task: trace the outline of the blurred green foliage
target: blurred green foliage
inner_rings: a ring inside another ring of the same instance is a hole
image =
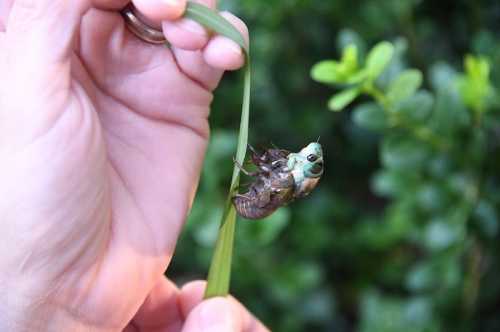
[[[258,147],[273,144],[294,151],[320,136],[326,154],[325,173],[317,189],[308,197],[280,210],[265,220],[256,222],[238,220],[231,292],[275,331],[361,331],[366,332],[415,331],[500,331],[500,245],[499,236],[500,176],[500,7],[499,1],[361,0],[287,0],[271,2],[262,0],[220,1],[220,7],[232,11],[244,19],[251,31],[254,81],[253,86],[250,142]],[[240,72],[226,76],[216,94],[211,117],[212,135],[197,196],[168,275],[179,283],[206,276],[232,169],[232,157],[235,152],[241,95]]]

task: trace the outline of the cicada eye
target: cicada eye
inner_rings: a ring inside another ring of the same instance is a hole
[[[313,154],[311,154],[307,156],[307,160],[310,162],[314,162],[318,159],[317,155]]]

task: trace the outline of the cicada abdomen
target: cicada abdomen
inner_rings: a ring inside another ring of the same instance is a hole
[[[280,207],[288,203],[293,199],[294,189],[294,182],[291,173],[275,172],[264,176],[263,174],[259,175],[255,182],[251,184],[248,191],[243,194],[238,194],[233,197],[233,203],[239,215],[248,219],[259,219],[270,215]]]

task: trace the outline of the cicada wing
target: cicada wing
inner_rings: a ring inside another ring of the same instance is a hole
[[[295,189],[295,182],[293,176],[290,172],[282,173],[284,172],[277,172],[273,174],[271,181],[271,186],[273,194],[273,200],[279,201],[281,205],[286,204],[289,199],[293,197],[293,193]]]
[[[273,144],[273,148],[261,149],[263,151],[262,153],[249,144],[248,143],[248,147],[251,152],[251,160],[254,164],[258,166],[261,164],[270,164],[277,160],[285,158],[290,154],[290,151],[283,149],[278,148]]]

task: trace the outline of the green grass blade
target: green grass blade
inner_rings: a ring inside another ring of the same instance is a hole
[[[239,181],[239,176],[240,170],[234,166],[231,186],[223,215],[214,254],[210,268],[208,278],[208,282],[205,294],[205,298],[228,295],[229,289],[232,257],[236,219],[236,212],[234,207],[231,202],[231,198],[235,192]],[[236,158],[241,164],[245,156],[248,139],[250,93],[251,72],[249,62],[246,63],[245,70],[244,91],[240,129]]]
[[[240,169],[235,166],[233,170],[231,184],[224,210],[212,260],[209,271],[207,287],[205,293],[205,298],[228,295],[229,291],[232,256],[233,250],[236,219],[236,212],[231,200],[239,184]],[[202,5],[192,2],[188,2],[187,8],[184,17],[189,18],[201,24],[207,28],[219,34],[229,38],[241,46],[245,50],[247,59],[244,71],[244,84],[241,119],[236,156],[236,160],[242,164],[244,160],[247,148],[250,106],[250,102],[251,72],[249,50],[244,38],[236,28],[224,18],[216,12]]]
[[[232,256],[234,241],[234,236],[236,220],[236,211],[230,202],[228,203],[232,206],[226,206],[225,212],[219,232],[212,260],[209,271],[206,290],[205,291],[204,298],[209,298],[219,296],[225,296],[229,294],[229,290],[231,270]]]
[[[238,44],[248,53],[248,47],[243,36],[241,34],[236,28],[223,17],[213,10],[203,5],[189,1],[187,5],[186,11],[184,15],[185,18],[189,18],[199,23],[209,29],[221,35],[225,36],[229,38]]]

